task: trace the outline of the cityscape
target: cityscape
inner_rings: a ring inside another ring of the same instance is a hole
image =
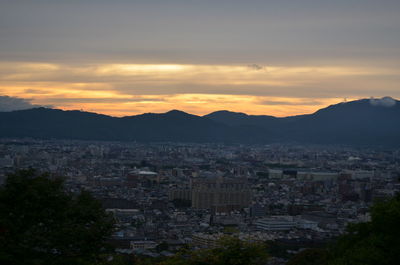
[[[400,265],[400,0],[246,0],[113,0],[0,0],[0,265]]]
[[[391,197],[400,191],[400,149],[382,149],[354,148],[342,146],[309,146],[276,144],[266,145],[240,145],[173,143],[148,143],[95,142],[62,140],[2,139],[0,143],[0,178],[3,183],[7,174],[19,169],[34,168],[42,172],[49,172],[51,177],[64,176],[67,191],[74,192],[89,190],[116,219],[116,229],[110,238],[119,253],[140,255],[152,257],[170,256],[182,247],[189,245],[194,248],[209,248],[215,246],[223,235],[233,235],[243,240],[254,242],[272,241],[291,247],[286,254],[276,256],[276,264],[284,264],[288,256],[310,246],[324,245],[345,232],[346,226],[351,223],[366,222],[370,220],[369,208],[376,199]]]

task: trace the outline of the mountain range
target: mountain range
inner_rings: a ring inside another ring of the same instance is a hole
[[[47,108],[37,108],[7,112],[0,112],[0,138],[9,138],[66,139],[118,141],[159,142],[199,142],[222,143],[264,143],[333,144],[375,146],[400,146],[400,101],[389,98],[380,99],[364,99],[332,105],[310,114],[280,118],[264,115],[249,115],[242,113],[226,111],[217,111],[204,116],[198,116],[175,110],[160,114],[150,113],[132,116],[116,117],[81,111],[69,111]]]

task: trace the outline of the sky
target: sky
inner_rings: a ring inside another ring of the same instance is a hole
[[[0,0],[0,105],[0,110],[24,108],[28,106],[50,106],[63,109],[77,109],[117,116],[132,115],[149,112],[165,112],[176,108],[199,116],[221,109],[260,115],[286,116],[310,113],[328,105],[354,99],[389,96],[400,99],[400,1],[396,0],[278,0],[249,0],[245,1],[205,0],[115,0],[111,1],[101,0]]]

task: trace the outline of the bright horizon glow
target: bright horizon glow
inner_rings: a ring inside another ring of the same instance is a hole
[[[380,76],[397,75],[396,71],[391,69],[358,67],[319,66],[311,67],[244,65],[207,65],[173,64],[93,64],[75,65],[35,62],[2,62],[0,66],[0,90],[2,95],[29,99],[32,104],[48,105],[67,110],[77,109],[115,116],[125,116],[151,112],[158,113],[176,109],[199,115],[203,115],[219,110],[227,110],[256,115],[269,115],[281,117],[312,113],[323,107],[341,102],[344,98],[353,99],[386,96],[398,96],[397,82],[393,81],[379,82]],[[390,93],[382,94],[378,89],[383,83]],[[313,96],[306,96],[305,90],[309,91]],[[369,91],[379,91],[380,93],[369,93]],[[338,98],[337,94],[346,95]],[[321,87],[330,89],[322,91]],[[370,80],[367,85],[364,80]]]
[[[323,107],[341,102],[346,98],[352,99],[387,96],[398,96],[397,83],[389,80],[383,84],[392,92],[382,95],[378,89],[383,83],[378,81],[380,76],[396,75],[396,71],[391,69],[358,67],[320,66],[311,67],[244,65],[205,65],[183,64],[94,64],[74,65],[36,62],[2,62],[0,66],[0,90],[2,95],[29,99],[32,104],[48,105],[67,110],[77,109],[115,116],[125,116],[151,112],[159,113],[177,109],[199,115],[203,115],[219,110],[227,110],[256,115],[269,115],[281,117],[312,113]],[[305,95],[304,90],[309,90],[313,97]],[[365,79],[370,79],[369,83],[365,85]],[[380,93],[369,93],[369,91],[379,91]],[[320,88],[332,88],[327,91]],[[342,93],[345,97],[337,97]]]

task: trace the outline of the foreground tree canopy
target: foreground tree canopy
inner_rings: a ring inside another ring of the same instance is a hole
[[[331,247],[325,250],[321,249],[310,250],[304,251],[292,258],[288,264],[293,265],[311,264],[320,265],[393,265],[400,264],[400,193],[396,197],[375,203],[371,210],[371,222],[352,224],[348,226],[347,233],[339,238]]]
[[[233,237],[224,237],[219,242],[219,246],[215,248],[191,251],[183,251],[178,253],[174,256],[160,263],[160,265],[265,265],[268,258],[268,255],[264,244],[245,242]]]
[[[100,203],[87,192],[82,192],[75,196],[64,191],[62,179],[51,180],[45,175],[38,175],[34,170],[24,170],[8,176],[7,180],[4,186],[0,188],[0,264],[79,264],[99,264],[105,257],[108,250],[105,241],[113,231],[113,219],[103,209]]]
[[[371,210],[371,221],[369,222],[350,225],[348,228],[348,233],[340,238],[333,249],[334,262],[331,264],[366,265],[377,265],[375,264],[385,265],[400,264],[400,193],[392,199],[375,203]]]

